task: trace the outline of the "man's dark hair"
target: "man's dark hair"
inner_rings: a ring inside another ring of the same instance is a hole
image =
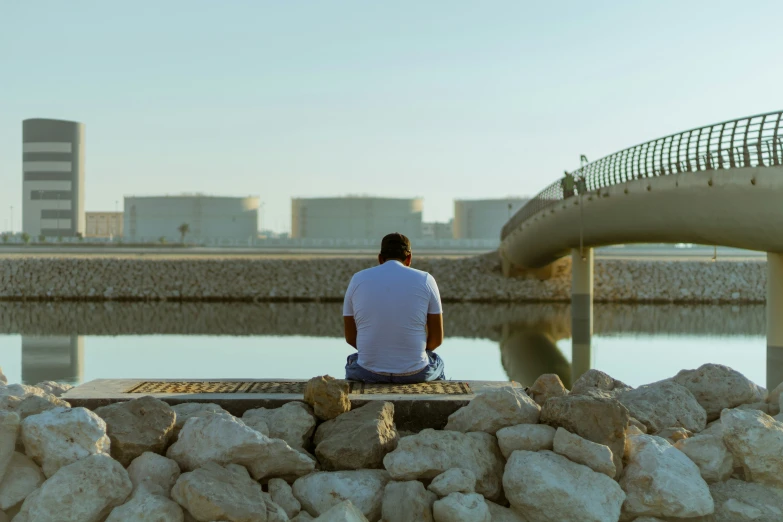
[[[410,240],[404,235],[396,232],[387,235],[382,239],[380,255],[383,258],[387,260],[405,260],[411,253],[411,245]]]

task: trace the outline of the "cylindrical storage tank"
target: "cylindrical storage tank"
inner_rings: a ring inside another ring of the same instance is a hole
[[[529,199],[525,198],[508,198],[504,199],[472,200],[455,200],[454,207],[453,238],[458,239],[499,239],[502,227]]]

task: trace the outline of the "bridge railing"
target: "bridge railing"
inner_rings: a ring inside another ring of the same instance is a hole
[[[571,173],[576,181],[574,191],[568,196],[577,195],[579,191],[588,192],[634,180],[683,173],[735,168],[783,166],[783,110],[710,125],[667,136],[625,149],[588,164]],[[540,211],[565,199],[561,179],[544,189],[517,212],[502,229],[501,238],[505,237],[520,224]]]

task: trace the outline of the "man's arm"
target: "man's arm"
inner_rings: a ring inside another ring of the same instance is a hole
[[[427,314],[427,329],[426,350],[434,350],[441,345],[444,339],[443,316],[442,314]]]
[[[355,349],[357,349],[357,329],[355,321],[353,316],[344,316],[344,333],[346,342],[350,345]]]

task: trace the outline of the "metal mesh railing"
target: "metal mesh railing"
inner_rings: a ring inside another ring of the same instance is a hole
[[[615,153],[588,164],[571,173],[575,181],[573,190],[569,190],[569,197],[598,190],[602,188],[634,180],[691,172],[752,167],[767,167],[783,165],[783,130],[781,126],[783,110],[705,126],[653,140]],[[559,180],[544,189],[515,214],[502,229],[501,238],[505,237],[520,224],[542,210],[565,199],[564,194],[563,180]]]

